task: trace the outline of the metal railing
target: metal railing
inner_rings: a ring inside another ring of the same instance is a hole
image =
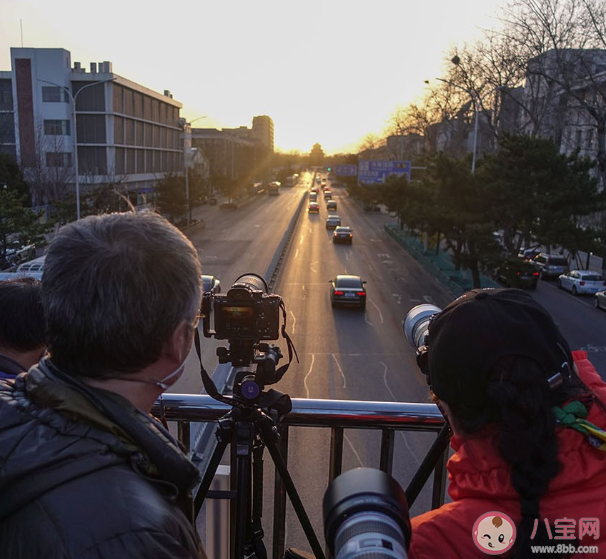
[[[330,454],[328,480],[332,480],[341,473],[343,464],[344,429],[370,429],[379,431],[381,436],[380,457],[380,469],[392,474],[395,437],[397,431],[426,431],[438,433],[436,439],[406,490],[407,498],[410,506],[433,472],[432,509],[444,503],[446,479],[446,461],[448,453],[448,428],[440,411],[435,404],[379,402],[293,398],[292,403],[293,409],[279,424],[280,437],[278,447],[283,457],[288,461],[288,441],[290,428],[309,427],[327,428],[331,430]],[[170,421],[177,421],[179,439],[194,455],[194,461],[204,474],[214,436],[207,436],[214,432],[214,423],[232,408],[205,395],[177,394],[165,394],[154,406],[153,413]],[[273,558],[283,557],[286,511],[286,493],[277,474],[274,498],[273,533]],[[200,422],[212,428],[206,434],[207,442],[200,444],[198,440],[194,446],[205,449],[202,455],[192,447],[191,424]]]

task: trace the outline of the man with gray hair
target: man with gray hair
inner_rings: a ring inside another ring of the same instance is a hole
[[[148,413],[158,397],[180,377],[193,342],[201,300],[200,265],[195,248],[185,236],[160,216],[149,213],[127,213],[88,217],[63,227],[48,248],[42,285],[42,299],[46,319],[49,356],[12,383],[0,383],[0,549],[0,557],[24,558],[198,558],[205,557],[195,527],[190,491],[199,481],[199,474],[167,430]]]

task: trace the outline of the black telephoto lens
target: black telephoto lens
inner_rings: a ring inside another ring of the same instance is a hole
[[[250,290],[256,291],[260,291],[263,293],[268,293],[268,286],[266,280],[261,276],[257,274],[253,273],[247,273],[238,277],[234,282],[234,286],[244,286]]]
[[[323,507],[325,538],[334,559],[351,559],[371,557],[375,559],[406,559],[408,545],[410,541],[410,522],[408,508],[404,491],[394,479],[383,471],[372,468],[356,468],[343,473],[334,480],[328,488],[324,496]]]

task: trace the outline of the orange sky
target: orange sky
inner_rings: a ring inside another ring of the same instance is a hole
[[[401,0],[380,0],[370,3],[357,0],[263,0],[257,1],[177,0],[167,3],[144,3],[125,0],[106,0],[92,8],[78,0],[0,0],[0,70],[10,70],[10,46],[30,47],[65,48],[71,52],[73,60],[88,68],[90,62],[112,61],[114,72],[159,92],[168,88],[183,105],[182,115],[191,120],[206,114],[205,126],[220,127],[251,126],[254,115],[266,114],[274,118],[276,147],[285,151],[296,150],[307,152],[318,141],[326,153],[354,150],[368,133],[381,135],[397,105],[409,103],[422,94],[425,80],[443,74],[444,53],[450,46],[475,39],[480,29],[496,25],[496,7],[503,3],[495,0],[426,0],[414,3]]]

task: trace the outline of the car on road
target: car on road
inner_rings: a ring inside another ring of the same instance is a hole
[[[339,226],[341,225],[341,217],[335,214],[329,214],[326,219],[326,229],[334,229]]]
[[[332,239],[333,243],[339,243],[352,244],[353,238],[353,232],[350,227],[346,226],[337,226],[334,230]]]
[[[316,202],[310,202],[308,206],[308,213],[318,213],[318,215],[320,211],[319,204]]]
[[[337,211],[337,202],[333,200],[329,200],[328,202],[327,200],[326,207],[327,211]]]
[[[525,260],[515,257],[510,257],[502,262],[496,270],[495,274],[496,280],[508,287],[521,288],[528,288],[533,289],[537,287],[539,276],[539,271],[535,263],[530,260]]]
[[[328,190],[324,190],[324,199],[326,200],[330,200],[332,199],[332,195],[331,190],[327,189]]]
[[[572,270],[559,276],[557,282],[559,288],[571,291],[574,295],[585,294],[589,294],[593,295],[605,289],[606,283],[599,273],[585,270]]]
[[[557,278],[561,275],[567,273],[569,269],[568,261],[566,257],[562,255],[554,255],[546,253],[540,253],[533,260],[538,267],[539,271],[539,277],[544,280]]]
[[[593,303],[596,308],[601,309],[599,308],[606,310],[606,291],[601,291],[597,293],[596,293],[593,298]]]
[[[341,305],[356,306],[364,309],[366,305],[366,292],[365,287],[366,281],[363,281],[360,276],[352,275],[337,275],[334,279],[330,280],[330,296],[332,308]]]

